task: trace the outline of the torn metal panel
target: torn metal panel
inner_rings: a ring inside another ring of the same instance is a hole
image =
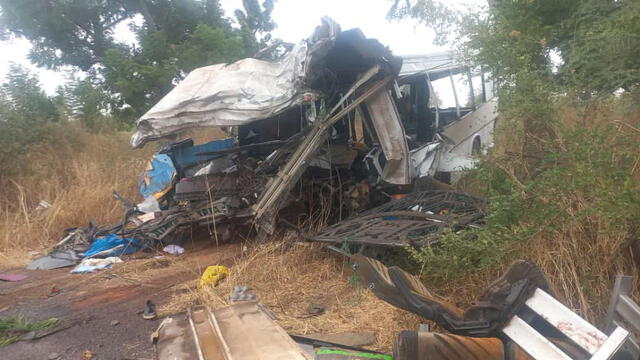
[[[439,326],[456,335],[479,337],[499,336],[504,326],[524,307],[526,302],[537,289],[541,289],[553,295],[548,281],[540,269],[532,263],[522,260],[517,260],[510,265],[502,276],[492,282],[470,307],[464,310],[430,293],[418,278],[395,266],[387,267],[379,261],[366,257],[361,254],[357,254],[352,257],[353,266],[363,283],[379,298],[397,307],[411,312],[434,322]]]
[[[438,150],[443,145],[439,142],[432,142],[415,149],[410,152],[412,174],[412,178],[417,178],[429,176],[434,176],[439,158],[440,152]]]
[[[370,97],[365,103],[368,109],[369,114],[386,160],[381,175],[384,180],[389,183],[398,185],[405,184],[409,184],[411,180],[409,162],[409,153],[405,137],[405,133],[396,106],[387,89],[382,89]]]
[[[452,51],[444,51],[441,52],[423,55],[402,56],[403,61],[401,71],[400,69],[399,77],[405,77],[420,74],[428,74],[431,80],[435,80],[442,77],[449,76],[451,70],[454,73],[460,72],[464,65],[461,64],[456,60]]]
[[[290,156],[286,163],[280,170],[276,176],[270,179],[265,190],[258,203],[252,208],[257,219],[262,219],[261,225],[266,232],[270,234],[273,232],[273,219],[283,202],[283,198],[300,177],[308,165],[310,157],[314,154],[319,146],[326,138],[328,129],[339,120],[343,118],[346,114],[368,98],[387,86],[392,77],[388,76],[368,87],[360,96],[336,113],[330,113],[328,117],[319,121],[311,128],[310,132],[299,145],[295,152]],[[362,85],[380,72],[380,66],[376,65],[366,73],[362,75],[347,94],[352,93]],[[344,96],[341,102],[345,102],[348,98]],[[338,109],[337,105],[334,110]]]
[[[155,140],[188,128],[207,126],[232,126],[245,124],[274,116],[302,102],[307,89],[307,76],[319,70],[315,66],[331,47],[340,28],[333,20],[325,17],[310,38],[302,41],[283,57],[276,61],[267,61],[250,58],[241,60],[231,64],[218,64],[196,69],[192,72],[136,122],[137,130],[131,138],[131,146],[136,148],[151,140]]]

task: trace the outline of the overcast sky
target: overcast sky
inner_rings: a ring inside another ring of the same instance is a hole
[[[340,24],[343,30],[359,27],[367,37],[376,38],[382,43],[389,46],[395,54],[400,55],[422,54],[440,50],[432,44],[434,35],[432,31],[412,20],[390,21],[386,20],[386,14],[391,4],[391,0],[330,0],[312,1],[290,0],[277,0],[272,16],[277,25],[274,36],[288,42],[297,42],[307,37],[320,22],[320,18],[324,15],[330,16]],[[29,65],[27,57],[30,47],[29,41],[22,39],[14,39],[0,43],[0,76],[3,80],[11,62]],[[53,93],[56,87],[65,81],[65,73],[60,71],[56,72],[33,67],[33,71],[38,73],[43,87],[48,93]],[[126,24],[121,24],[115,34],[117,39],[124,42],[136,41]],[[242,0],[220,0],[227,16],[232,17],[234,9],[242,8]],[[447,4],[455,3],[459,5],[470,5],[483,4],[484,0],[448,0]]]

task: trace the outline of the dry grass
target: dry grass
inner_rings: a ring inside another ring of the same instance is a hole
[[[633,275],[635,282],[632,297],[640,303],[640,241],[638,230],[637,206],[625,206],[610,199],[627,200],[619,195],[623,190],[637,194],[640,188],[640,115],[637,100],[625,102],[613,99],[607,101],[592,103],[586,108],[565,104],[560,109],[561,127],[591,131],[597,135],[605,126],[613,126],[614,130],[600,143],[597,137],[584,137],[583,141],[594,141],[586,147],[612,155],[607,164],[599,163],[595,155],[592,168],[585,168],[583,164],[591,164],[589,159],[584,160],[573,169],[574,164],[558,164],[572,169],[568,177],[556,182],[550,181],[539,189],[521,188],[523,198],[528,199],[544,197],[543,201],[558,207],[566,216],[556,219],[552,217],[529,238],[514,239],[514,245],[510,254],[500,263],[481,271],[468,272],[454,282],[426,277],[430,283],[426,285],[447,296],[457,299],[460,306],[468,306],[490,280],[498,276],[514,258],[524,258],[536,263],[547,275],[556,289],[559,296],[573,309],[595,324],[602,326],[616,274]],[[522,154],[521,137],[517,128],[509,140],[505,140],[494,151],[492,161],[503,170],[514,175],[526,160],[526,154]],[[572,159],[571,151],[585,148],[569,143],[581,138],[564,138],[560,130],[559,136],[551,146]],[[589,176],[592,187],[569,187],[582,176]],[[611,180],[613,176],[628,178],[625,189],[616,186],[621,183]],[[532,219],[521,219],[519,226],[532,229]],[[614,176],[609,169],[621,171]],[[601,167],[609,171],[598,171]]]
[[[230,268],[230,275],[217,286],[197,290],[195,282],[188,285],[190,291],[182,292],[159,310],[164,313],[181,311],[190,305],[204,303],[216,307],[228,304],[227,299],[236,285],[247,285],[252,287],[259,300],[275,313],[278,322],[287,332],[297,334],[332,333],[350,331],[372,331],[376,333],[376,341],[371,348],[376,350],[390,351],[392,342],[399,330],[416,329],[420,321],[419,317],[398,309],[378,299],[353,281],[353,273],[348,264],[344,264],[342,257],[334,253],[328,253],[319,246],[302,243],[295,243],[285,240],[250,246],[238,257]],[[324,314],[316,316],[309,315],[306,310],[311,303],[321,304],[327,309]]]
[[[128,145],[128,133],[91,134],[74,128],[76,139],[72,139],[73,143],[60,144],[48,147],[28,155],[29,171],[14,178],[3,178],[0,196],[0,259],[3,266],[14,266],[23,264],[30,258],[26,253],[34,250],[43,251],[61,237],[65,228],[86,226],[89,220],[93,220],[98,224],[106,224],[115,222],[124,214],[121,205],[110,197],[114,189],[127,198],[136,199],[137,178],[151,150],[131,151]],[[45,200],[52,206],[47,209],[37,209],[40,200]]]
[[[158,144],[149,144],[140,150],[132,150],[129,146],[130,134],[125,132],[91,133],[75,126],[70,125],[62,128],[57,144],[40,145],[27,154],[25,161],[28,165],[25,170],[12,177],[0,176],[0,267],[22,266],[31,258],[29,251],[46,252],[47,248],[59,240],[66,228],[87,226],[89,219],[100,225],[113,223],[121,220],[124,208],[110,196],[113,189],[126,198],[137,201],[141,200],[137,190],[139,178],[147,160],[158,148]],[[185,133],[181,137],[193,137],[197,144],[225,136],[221,130],[211,130]],[[37,210],[39,200],[46,200],[52,206],[45,210]]]

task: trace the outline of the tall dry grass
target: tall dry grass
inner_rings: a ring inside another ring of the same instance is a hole
[[[95,134],[67,124],[56,144],[43,144],[19,160],[27,165],[10,176],[0,176],[0,263],[2,267],[8,267],[22,265],[29,261],[31,251],[45,252],[47,248],[59,240],[65,228],[86,226],[91,219],[97,224],[107,224],[119,221],[123,214],[123,207],[110,196],[114,189],[127,198],[138,200],[137,185],[139,175],[153,148],[132,151],[128,145],[129,133],[115,132]],[[39,209],[38,204],[42,199],[52,206],[46,209]]]
[[[88,131],[76,124],[50,126],[56,141],[48,141],[31,147],[26,155],[17,158],[11,169],[4,169],[0,174],[0,267],[22,266],[30,260],[32,251],[44,252],[61,238],[65,228],[86,226],[91,219],[98,226],[120,221],[124,213],[123,207],[110,196],[114,190],[127,199],[139,202],[138,183],[146,162],[166,140],[148,144],[142,149],[134,150],[129,147],[130,132],[108,132],[96,133]],[[208,129],[181,133],[177,139],[192,138],[198,144],[228,136],[220,129]],[[52,205],[47,209],[37,209],[41,199]]]
[[[525,258],[537,264],[548,275],[558,294],[570,307],[595,324],[603,324],[616,274],[633,275],[635,284],[631,297],[640,302],[640,189],[640,108],[637,96],[629,94],[623,97],[591,102],[586,106],[568,101],[558,105],[557,139],[545,139],[548,156],[538,176],[532,179],[520,178],[528,156],[523,149],[522,128],[517,126],[504,128],[497,140],[498,145],[488,159],[483,183],[479,184],[471,179],[467,184],[474,190],[492,188],[494,199],[506,209],[493,209],[503,213],[499,219],[489,219],[490,229],[481,234],[480,240],[489,246],[478,245],[478,253],[500,259],[491,265],[478,268],[463,269],[457,277],[425,275],[428,286],[439,288],[443,295],[458,299],[461,306],[468,306],[489,281],[499,275],[511,261],[517,258]],[[506,219],[512,209],[518,216],[514,223]]]

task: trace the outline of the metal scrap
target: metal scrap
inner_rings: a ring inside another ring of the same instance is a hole
[[[350,244],[401,247],[409,245],[416,246],[432,245],[437,243],[446,230],[456,231],[464,227],[478,226],[484,214],[485,201],[470,194],[456,191],[441,190],[410,193],[406,197],[389,202],[364,212],[360,215],[328,227],[310,239],[316,241],[341,244],[346,243]]]

